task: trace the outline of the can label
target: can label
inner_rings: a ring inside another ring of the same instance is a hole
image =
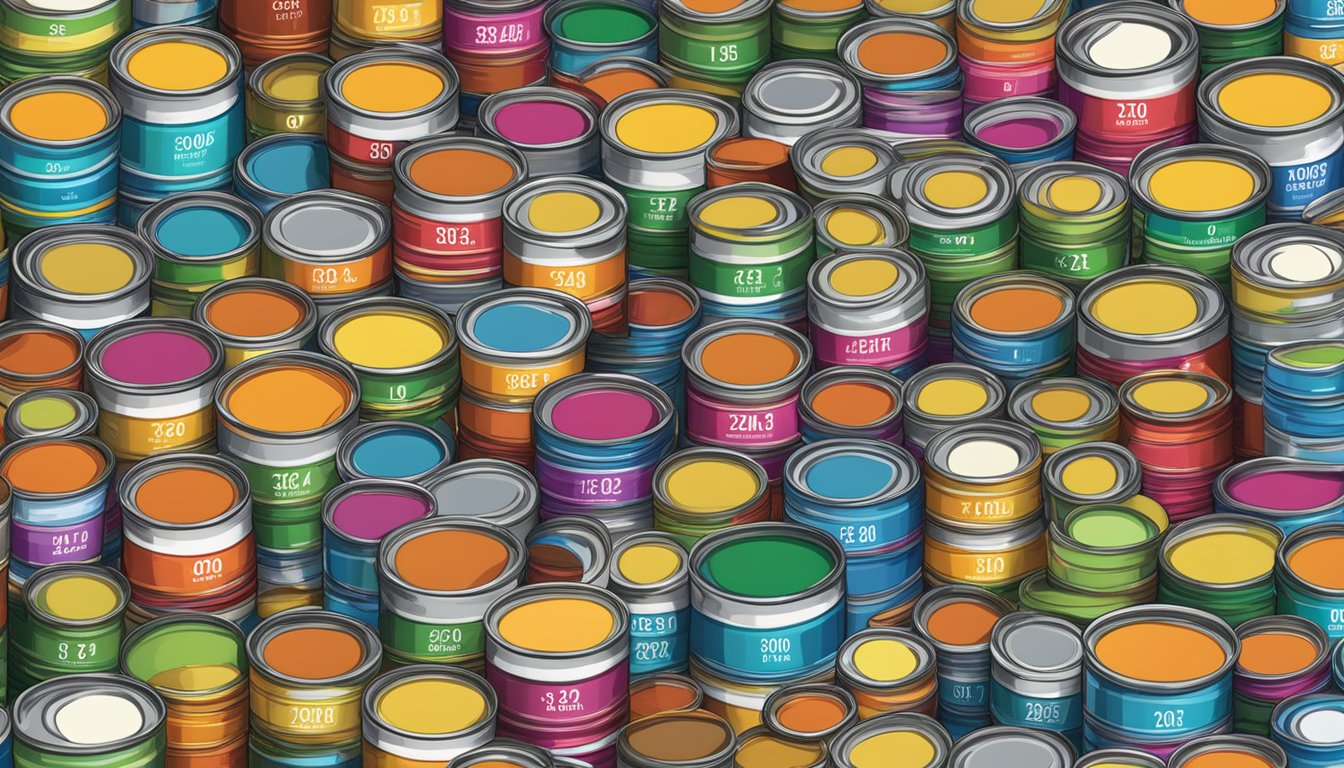
[[[646,190],[623,187],[619,188],[627,203],[629,212],[628,223],[632,227],[649,231],[662,232],[685,231],[690,224],[686,212],[690,199],[705,189],[702,185],[691,189],[681,190]]]
[[[382,168],[390,168],[397,153],[409,143],[405,141],[391,141],[366,138],[349,132],[329,121],[327,127],[327,136],[328,146],[331,151],[360,165]]]
[[[1327,634],[1332,642],[1344,638],[1344,600],[1324,600],[1307,598],[1283,583],[1281,578],[1278,582],[1277,613],[1305,618],[1319,625]]]
[[[230,456],[232,460],[244,471],[249,481],[253,498],[264,503],[306,501],[319,498],[340,481],[334,457],[307,465],[292,467],[268,467],[255,464]]]
[[[753,29],[751,33],[736,40],[726,41],[718,37],[699,38],[677,33],[674,43],[676,60],[701,72],[712,73],[723,73],[755,68],[752,63],[762,61],[768,57],[769,34],[757,34]],[[664,26],[665,36],[673,31]]]
[[[1166,217],[1160,213],[1148,212],[1143,213],[1143,230],[1146,237],[1168,244],[1191,249],[1213,249],[1230,246],[1239,238],[1265,224],[1265,211],[1263,206],[1256,207],[1232,218],[1210,221],[1185,221]]]
[[[98,435],[119,457],[143,457],[156,452],[178,450],[211,439],[215,432],[216,419],[213,404],[195,412],[162,419],[139,419],[104,410],[99,414]]]
[[[698,611],[691,613],[690,645],[697,649],[697,657],[716,669],[742,676],[777,679],[805,674],[832,661],[845,634],[845,616],[840,602],[822,615],[800,625],[766,628],[735,626],[722,623]]]
[[[121,138],[121,165],[152,175],[171,178],[198,176],[229,170],[234,159],[243,147],[245,130],[242,103],[241,98],[224,113],[207,121],[190,124],[166,124],[144,123],[129,117],[124,117]]]
[[[796,395],[773,405],[754,407],[740,407],[708,400],[692,390],[688,390],[686,408],[687,430],[689,436],[717,444],[753,446],[793,442],[800,434]]]
[[[86,562],[96,558],[102,550],[103,536],[103,515],[99,514],[87,520],[71,525],[44,527],[31,526],[15,520],[12,524],[12,553],[14,557],[26,563],[36,566],[75,562]]]
[[[1027,696],[1012,691],[995,681],[991,681],[990,691],[992,711],[996,720],[1002,723],[1052,730],[1067,730],[1081,726],[1083,708],[1080,694],[1054,698],[1040,698]]]
[[[25,652],[66,673],[108,670],[116,664],[121,637],[121,621],[115,620],[110,627],[94,633],[76,635],[51,627],[33,625],[27,634]]]
[[[401,654],[421,659],[440,661],[456,658],[478,656],[484,652],[484,624],[479,620],[454,624],[413,621],[389,611],[383,611],[379,619],[379,631],[385,646]]]
[[[503,262],[504,280],[512,286],[550,288],[563,292],[581,300],[586,300],[609,294],[624,285],[626,279],[625,252],[622,250],[599,262],[583,265],[567,266],[527,263],[514,254],[505,251]]]
[[[964,707],[979,708],[987,706],[989,702],[989,686],[987,681],[967,681],[948,677],[938,676],[938,696],[941,703]]]
[[[590,722],[626,702],[628,697],[629,666],[623,658],[616,666],[591,678],[567,682],[550,682],[527,680],[507,673],[492,665],[487,665],[487,680],[499,695],[501,710],[516,716],[515,720],[542,722],[550,729],[564,728]]]
[[[1133,139],[1171,132],[1194,123],[1196,116],[1195,94],[1192,80],[1171,94],[1147,99],[1115,99],[1093,96],[1073,89],[1063,82],[1059,89],[1060,100],[1078,115],[1078,132],[1100,136]]]
[[[683,668],[687,665],[689,646],[687,629],[689,625],[689,607],[674,611],[655,613],[638,613],[632,610],[630,630],[631,642],[631,672],[636,675]]]
[[[1050,275],[1069,279],[1082,280],[1094,278],[1119,268],[1125,264],[1130,249],[1126,240],[1097,244],[1077,249],[1071,249],[1040,243],[1025,237],[1020,240],[1019,246],[1023,267]]]
[[[425,219],[397,208],[393,208],[393,236],[398,246],[404,246],[421,253],[450,258],[462,256],[474,256],[483,252],[498,252],[502,246],[502,219],[498,217],[468,222],[444,222]]]
[[[958,231],[933,230],[911,224],[908,246],[917,253],[943,257],[980,256],[988,254],[1000,248],[1017,235],[1017,217],[1010,214],[982,227]]]
[[[1279,209],[1295,209],[1302,208],[1324,193],[1339,188],[1344,177],[1341,168],[1344,163],[1344,143],[1332,152],[1317,160],[1290,165],[1272,165],[1273,181],[1269,197],[1269,205]]]
[[[603,472],[591,472],[577,471],[554,464],[539,455],[536,460],[536,477],[544,494],[567,502],[586,505],[624,505],[638,502],[651,497],[655,465]]]
[[[457,50],[472,52],[494,53],[531,47],[545,39],[541,24],[547,3],[539,3],[533,7],[517,13],[507,13],[495,15],[475,15],[460,13],[449,5],[444,10],[444,48],[450,52]]]
[[[308,294],[318,295],[341,294],[361,291],[383,283],[391,276],[392,267],[389,245],[384,245],[373,252],[356,260],[341,264],[326,265],[307,263],[279,257],[281,277],[284,281],[298,287]]]
[[[237,543],[218,552],[198,555],[175,555],[152,551],[129,539],[123,542],[123,570],[131,583],[146,590],[165,593],[197,595],[208,593],[250,577],[255,568],[253,537],[250,533]]]
[[[866,365],[890,369],[917,355],[926,347],[928,334],[927,317],[922,317],[899,329],[866,335],[846,335],[833,332],[813,323],[811,327],[811,337],[818,361],[828,366],[845,365]]]
[[[584,358],[581,353],[549,365],[532,368],[520,368],[502,367],[489,363],[477,362],[464,354],[462,371],[464,384],[481,393],[512,399],[533,397],[544,387],[551,382],[583,370]]]
[[[776,296],[797,291],[805,286],[807,273],[813,261],[813,251],[810,246],[784,259],[771,264],[756,265],[721,262],[692,251],[688,262],[690,283],[699,290],[721,296],[737,298],[755,298]]]
[[[1344,63],[1344,36],[1334,38],[1322,39],[1297,36],[1290,32],[1286,32],[1283,38],[1285,54],[1297,56],[1332,66]],[[1344,5],[1340,0],[1329,0],[1333,4]]]
[[[346,29],[381,35],[395,36],[400,33],[414,32],[437,26],[441,19],[441,4],[427,0],[396,3],[363,2],[356,0],[349,2],[340,2],[335,5],[340,26]]]

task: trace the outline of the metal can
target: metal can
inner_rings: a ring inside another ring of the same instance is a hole
[[[1283,40],[1284,52],[1333,66],[1344,61],[1338,49],[1332,45],[1344,37],[1344,23],[1338,10],[1319,0],[1291,0],[1287,5],[1286,21]]]
[[[1275,583],[1277,594],[1277,614],[1300,616],[1312,620],[1325,630],[1332,642],[1344,636],[1344,589],[1339,582],[1335,560],[1344,549],[1344,523],[1321,523],[1300,529],[1286,538],[1276,552]]]
[[[1166,768],[1165,761],[1149,753],[1138,749],[1120,748],[1095,749],[1081,756],[1078,761],[1074,763],[1074,768]]]
[[[326,120],[324,95],[321,90],[321,82],[333,62],[321,53],[311,52],[287,53],[270,59],[252,69],[248,76],[245,109],[250,141],[276,133],[293,133],[325,135]]]
[[[1019,178],[1028,171],[1045,164],[1053,165],[1072,160],[1077,118],[1067,107],[1049,98],[1027,95],[1004,98],[1000,96],[969,111],[964,118],[964,132],[966,139],[971,145],[996,155],[1006,162]],[[1053,60],[1050,60],[1048,79],[1053,82]]]
[[[1142,469],[1134,455],[1127,448],[1112,442],[1087,442],[1064,448],[1050,455],[1045,461],[1042,482],[1046,490],[1046,507],[1049,519],[1059,524],[1076,508],[1083,505],[1103,503],[1124,504],[1135,498],[1141,489]]]
[[[945,727],[930,716],[916,713],[890,713],[866,719],[839,736],[830,745],[831,758],[836,768],[866,768],[879,765],[897,750],[904,752],[911,750],[924,757],[927,768],[946,768],[953,749],[953,738]]]
[[[19,235],[45,226],[67,223],[112,223],[116,216],[117,162],[120,134],[121,106],[107,89],[96,82],[77,77],[46,75],[27,79],[8,90],[0,101],[0,206],[4,212],[6,229]]]
[[[958,294],[952,308],[951,327],[954,360],[979,365],[994,374],[1007,386],[1073,372],[1075,301],[1073,293],[1061,283],[1027,272],[1005,272],[981,278],[966,285]]]
[[[441,763],[483,746],[493,740],[497,699],[495,693],[484,679],[469,671],[430,665],[418,665],[392,671],[375,678],[365,689],[362,700],[363,757],[369,768],[409,768],[426,762]],[[450,705],[436,714],[433,708],[445,704]]]
[[[96,401],[89,395],[81,391],[49,388],[26,391],[14,399],[4,414],[4,440],[8,442],[31,437],[67,437],[92,435],[96,433],[99,415]]]
[[[0,406],[6,409],[19,394],[36,389],[80,389],[83,379],[83,357],[85,341],[82,335],[65,326],[38,320],[13,320],[0,324]]]
[[[580,89],[583,73],[591,67],[619,58],[641,59],[650,62],[657,60],[658,27],[659,21],[656,11],[647,3],[628,0],[569,0],[548,4],[543,21],[551,43],[549,70],[553,84],[571,90]]]
[[[732,728],[723,718],[706,711],[687,712],[663,712],[630,723],[622,728],[617,745],[616,765],[620,768],[669,768],[674,765],[689,768],[727,768],[742,765],[739,741]]]
[[[520,587],[525,565],[524,546],[513,534],[493,524],[439,516],[403,524],[383,537],[378,547],[377,580],[381,603],[378,621],[385,656],[390,663],[401,665],[433,662],[480,669],[486,648],[484,619],[491,604]]]
[[[762,712],[764,723],[763,731],[789,745],[804,743],[820,746],[827,744],[859,720],[859,711],[854,697],[845,689],[833,683],[791,685],[780,688],[769,697]],[[764,758],[773,750],[759,747],[747,751]]]
[[[703,692],[696,680],[684,674],[666,672],[639,676],[630,683],[630,721],[638,720],[650,715],[673,711],[692,711],[702,708]]]
[[[329,187],[329,157],[324,138],[319,135],[282,133],[274,136],[266,136],[251,143],[240,153],[235,162],[233,193],[252,204],[264,215],[285,199],[301,193]]]
[[[627,334],[594,333],[590,336],[586,361],[588,370],[609,373],[623,372],[638,376],[653,383],[666,392],[680,413],[684,404],[685,373],[680,354],[683,342],[701,324],[702,310],[698,293],[686,283],[673,278],[644,278],[629,281],[627,285]]]
[[[999,764],[1004,755],[1012,755],[1007,759],[1028,761],[1032,765],[1047,768],[1061,768],[1072,765],[1075,754],[1073,747],[1061,737],[1041,729],[1003,725],[979,730],[958,741],[952,750],[949,760],[949,768],[986,768]]]
[[[1071,745],[1080,745],[1083,714],[1083,664],[1084,652],[1081,633],[1076,626],[1062,619],[1025,612],[1015,612],[996,622],[991,634],[990,710],[995,723],[1020,729],[1029,728],[1057,733]]]
[[[1215,376],[1225,382],[1231,382],[1231,359],[1228,337],[1229,324],[1227,303],[1215,282],[1186,268],[1161,265],[1143,265],[1119,269],[1091,282],[1079,297],[1076,360],[1078,374],[1103,380],[1118,388],[1134,375],[1153,370],[1177,369]]]
[[[156,200],[178,192],[229,187],[232,179],[233,162],[245,142],[244,98],[242,76],[243,60],[237,48],[223,34],[197,27],[147,28],[123,38],[110,54],[110,88],[122,107],[119,191],[120,198],[119,223],[132,227],[146,206]]]
[[[1292,697],[1276,708],[1273,715],[1273,738],[1289,756],[1289,765],[1305,768],[1327,768],[1341,759],[1341,751],[1334,726],[1344,713],[1344,696],[1328,693],[1319,693]]]
[[[378,295],[379,290],[391,283],[391,220],[386,208],[369,198],[348,192],[321,190],[296,195],[275,206],[266,216],[262,236],[262,272],[265,277],[282,280],[300,288],[318,303],[319,316],[324,317],[336,306],[367,295]]]
[[[974,585],[1015,600],[1024,580],[1047,565],[1046,524],[1043,516],[1032,516],[1016,522],[985,530],[971,530],[949,526],[931,519],[926,521],[924,543],[924,577],[930,585]]]
[[[218,0],[132,0],[132,27],[137,30],[153,26],[166,26],[170,25],[216,27]]]
[[[765,724],[748,730],[737,736],[737,748],[731,765],[740,768],[764,768],[778,764],[779,759],[786,759],[803,768],[822,768],[829,765],[827,744],[823,741],[811,739],[797,739],[782,735]],[[804,701],[823,701],[815,697],[804,697]]]
[[[672,72],[673,87],[682,87],[728,97],[741,97],[745,84],[770,57],[770,3],[759,0],[740,0],[732,5],[707,4],[697,0],[659,0],[658,9],[660,18],[659,37],[659,62]]]
[[[863,721],[889,713],[910,712],[933,716],[937,706],[937,665],[934,647],[929,641],[911,629],[882,627],[867,629],[851,634],[841,647],[836,669],[838,682],[854,698],[859,719]],[[845,738],[842,732],[834,741]]]
[[[1052,162],[1030,170],[1019,179],[1018,203],[1020,232],[1019,243],[1022,267],[1058,280],[1078,292],[1092,280],[1127,265],[1130,254],[1131,209],[1129,187],[1124,178],[1112,171],[1088,163]]]
[[[823,258],[834,252],[877,251],[903,248],[909,236],[909,226],[903,211],[891,202],[875,196],[861,193],[849,195],[839,195],[817,202],[813,208],[818,257]]]
[[[1153,144],[1187,144],[1196,138],[1196,82],[1199,66],[1199,34],[1187,17],[1163,7],[1107,4],[1073,15],[1060,26],[1056,39],[1056,66],[1059,79],[1059,99],[1079,117],[1074,157],[1127,175],[1136,153]]]
[[[1295,57],[1264,57],[1230,64],[1202,82],[1199,92],[1199,116],[1201,135],[1214,142],[1249,149],[1268,163],[1272,172],[1268,198],[1268,215],[1273,220],[1298,219],[1303,209],[1318,197],[1344,185],[1344,80],[1327,66]]]
[[[1071,4],[1065,0],[1051,0],[1040,5],[1021,8],[1005,8],[983,0],[958,0],[956,33],[959,65],[965,75],[964,99],[970,104],[987,104],[1009,97],[1032,96],[1052,96],[1055,91],[1055,35]]]
[[[551,86],[535,86],[507,90],[490,95],[480,103],[475,129],[477,134],[519,149],[526,159],[528,174],[531,178],[560,175],[600,176],[599,110],[589,99],[574,92]]]
[[[114,672],[117,668],[117,654],[124,632],[122,620],[130,591],[125,577],[115,570],[95,565],[64,564],[40,568],[25,581],[22,591],[23,613],[15,616],[8,683],[15,691],[23,691],[42,681],[77,673]]]
[[[629,526],[618,524],[606,524],[578,515],[568,515],[543,521],[529,532],[525,541],[527,549],[527,566],[524,580],[525,584],[538,584],[576,582],[605,588],[609,585],[613,535],[627,535]],[[616,533],[609,533],[609,525]]]
[[[1344,522],[1344,479],[1338,466],[1300,459],[1274,456],[1251,459],[1231,465],[1219,475],[1214,484],[1215,511],[1245,515],[1273,523],[1286,535],[1306,526],[1323,522]]]
[[[924,465],[925,502],[928,515],[942,525],[973,531],[988,531],[1035,517],[1043,509],[1040,486],[1041,450],[1035,434],[1022,426],[1005,421],[988,420],[949,428],[941,432],[925,446]]]
[[[303,290],[286,282],[264,278],[241,278],[223,282],[201,295],[192,311],[193,319],[217,337],[223,346],[224,368],[228,370],[247,360],[275,352],[305,349],[311,344],[317,325],[317,307]]]
[[[155,266],[146,246],[135,234],[110,224],[65,224],[36,230],[18,241],[13,248],[13,281],[12,312],[14,317],[48,320],[77,331],[87,339],[115,323],[144,314],[150,307],[150,283]]]
[[[163,763],[166,747],[165,723],[166,711],[164,701],[151,687],[139,681],[116,674],[73,674],[41,683],[22,693],[13,703],[12,710],[14,765],[18,768],[37,768],[55,761],[83,767],[105,764],[136,765],[159,765]]]
[[[956,42],[949,32],[929,22],[907,18],[880,17],[851,26],[837,41],[837,54],[842,63],[863,85],[863,125],[880,133],[891,141],[927,138],[961,138],[963,116],[963,75],[958,63]]]
[[[324,578],[324,604],[327,610],[354,617],[371,626],[378,626],[379,581],[375,563],[380,542],[394,531],[413,522],[433,516],[437,506],[434,497],[422,487],[396,480],[366,479],[343,482],[330,490],[322,500]]]
[[[1265,736],[1271,734],[1273,709],[1282,701],[1293,696],[1322,691],[1330,685],[1330,639],[1322,628],[1310,620],[1295,616],[1264,616],[1236,627],[1242,646],[1234,672],[1234,693],[1235,731]]]
[[[631,613],[630,652],[632,674],[639,676],[684,671],[687,666],[689,643],[689,573],[687,552],[676,538],[667,533],[647,531],[630,535],[616,544],[612,551],[610,589],[625,602]],[[636,709],[635,692],[632,687],[631,713]]]
[[[734,183],[751,181],[769,184],[791,191],[797,191],[797,181],[790,159],[790,146],[771,139],[744,137],[727,137],[712,145],[706,155],[706,185],[710,189]]]
[[[334,188],[365,194],[389,206],[393,198],[393,168],[397,154],[411,141],[451,131],[458,122],[459,75],[451,63],[439,53],[407,44],[388,44],[347,57],[328,69],[323,76],[321,93],[325,101],[327,121],[326,134],[331,156],[331,177]]]
[[[503,277],[507,285],[553,289],[574,296],[587,306],[595,332],[620,332],[626,327],[626,201],[617,191],[602,183],[580,176],[551,176],[526,182],[509,193],[503,202]]]
[[[838,366],[815,373],[805,381],[800,397],[799,410],[803,439],[809,443],[834,438],[870,438],[900,445],[904,439],[902,386],[898,378],[883,370],[864,366]]]
[[[1273,524],[1236,515],[1218,514],[1204,516],[1177,526],[1170,531],[1162,546],[1159,599],[1165,603],[1198,607],[1216,615],[1235,626],[1252,619],[1273,614],[1275,609],[1273,576],[1275,553],[1284,536]]]
[[[151,312],[156,316],[189,317],[200,294],[221,282],[256,275],[260,268],[261,213],[251,204],[228,193],[204,191],[177,194],[148,206],[137,225],[137,233],[155,259],[155,273],[151,285]]]
[[[31,3],[18,0],[8,0],[2,5],[6,31],[0,37],[0,80],[8,84],[29,77],[63,73],[106,82],[106,60],[109,49],[130,27],[130,4],[113,0],[89,0],[79,3],[63,4]]]
[[[1264,378],[1264,421],[1266,453],[1323,461],[1338,461],[1341,454],[1337,435],[1344,387],[1340,379],[1341,365],[1344,361],[1344,343],[1337,340],[1294,342],[1274,348],[1267,357]]]
[[[418,482],[436,496],[439,515],[492,523],[508,530],[521,541],[525,539],[538,522],[539,490],[532,474],[516,464],[494,459],[473,459],[454,463],[423,478]]]
[[[844,636],[845,553],[838,541],[822,531],[786,523],[758,523],[717,532],[702,539],[691,552],[691,655],[696,663],[731,680],[769,684],[792,680],[822,671],[833,665]]]
[[[765,521],[771,518],[769,479],[764,468],[755,460],[738,452],[720,448],[696,447],[681,450],[664,459],[654,471],[654,529],[670,533],[689,549],[708,534],[746,524]]]
[[[1113,612],[1091,624],[1083,636],[1086,647],[1084,741],[1090,747],[1133,746],[1165,758],[1189,740],[1229,730],[1233,716],[1232,673],[1241,644],[1230,626],[1217,617],[1192,608],[1158,605],[1130,607]],[[1164,648],[1164,654],[1152,654],[1153,647]]]
[[[545,3],[538,0],[515,0],[500,5],[473,0],[453,0],[444,6],[443,50],[462,75],[462,112],[473,118],[481,101],[487,95],[515,88],[543,84],[546,80],[549,45],[544,24]]]
[[[601,114],[602,172],[627,201],[628,260],[633,276],[685,275],[689,239],[688,202],[706,186],[705,161],[706,151],[723,138],[738,135],[737,109],[721,98],[693,91],[661,88],[630,92],[611,101]]]
[[[385,479],[418,482],[444,469],[452,462],[454,450],[451,438],[438,430],[415,423],[392,421],[362,424],[344,437],[337,455],[337,469],[343,479],[349,481],[364,479]]]
[[[12,572],[20,570],[25,578],[35,569],[46,565],[98,561],[102,551],[106,503],[115,463],[113,453],[94,437],[46,438],[36,437],[9,443],[0,451],[0,473],[11,492]]]
[[[1008,415],[1012,420],[1032,429],[1040,440],[1043,454],[1048,457],[1060,450],[1074,445],[1115,441],[1120,436],[1119,401],[1115,390],[1103,382],[1085,378],[1050,377],[1025,382],[1014,388],[1008,404]]]
[[[333,37],[342,38],[355,45],[382,44],[394,42],[415,43],[432,46],[437,43],[443,19],[442,8],[436,4],[417,0],[402,0],[392,3],[383,3],[372,0],[339,0],[332,7]]]
[[[807,281],[808,312],[812,342],[819,367],[843,365],[867,365],[886,369],[899,378],[908,377],[923,367],[928,338],[929,295],[925,268],[919,259],[902,249],[867,251],[843,251],[819,260],[809,271]]]
[[[1201,76],[1207,76],[1226,65],[1246,59],[1278,55],[1284,52],[1284,34],[1285,11],[1291,3],[1281,0],[1245,7],[1223,8],[1203,0],[1167,0],[1171,8],[1186,15],[1197,26],[1200,42],[1200,62]]]
[[[487,745],[460,755],[449,763],[449,768],[491,768],[491,764],[506,761],[505,766],[510,764],[523,768],[554,768],[555,760],[550,751],[533,745],[509,739],[496,738]]]
[[[1013,611],[1011,604],[986,590],[969,586],[943,586],[926,591],[916,605],[913,617],[913,628],[933,646],[937,660],[939,721],[958,738],[990,722],[991,632],[996,622]]]
[[[245,67],[251,69],[268,60],[287,53],[317,53],[325,50],[331,26],[332,9],[327,3],[310,0],[293,0],[292,4],[276,7],[251,5],[240,0],[221,0],[219,11],[219,29],[235,42],[243,54]]]
[[[1051,583],[1059,589],[1106,598],[1092,602],[1133,604],[1152,601],[1156,594],[1161,546],[1170,522],[1161,510],[1125,502],[1087,504],[1077,507],[1061,520],[1051,523],[1048,540],[1049,554],[1047,568]]]
[[[888,178],[902,160],[882,133],[864,128],[823,128],[804,135],[790,149],[789,156],[798,180],[799,191],[809,204],[817,204],[822,200],[843,195],[862,194],[886,197]]]
[[[802,59],[814,61],[837,59],[837,46],[839,39],[847,29],[868,17],[862,0],[850,0],[829,4],[816,4],[801,0],[785,0],[775,4],[772,10],[772,60]]]
[[[802,62],[777,61],[760,68],[746,84],[742,97],[744,117],[743,132],[745,136],[771,139],[792,147],[802,137],[819,128],[856,127],[861,123],[861,87],[857,79],[840,65],[820,60]]]
[[[904,444],[916,458],[923,458],[926,446],[932,438],[949,428],[1001,417],[1005,412],[1007,393],[1002,383],[991,373],[975,366],[961,363],[941,363],[922,369],[906,380],[904,388]]]

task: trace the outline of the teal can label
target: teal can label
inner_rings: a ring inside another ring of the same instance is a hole
[[[121,137],[121,160],[123,167],[149,175],[171,179],[205,176],[229,171],[234,160],[243,147],[245,126],[242,100],[240,99],[224,113],[208,120],[189,124],[161,124],[145,123],[129,117],[123,117]]]

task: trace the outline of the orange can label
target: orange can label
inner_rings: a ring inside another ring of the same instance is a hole
[[[389,246],[384,246],[360,259],[339,265],[318,265],[281,258],[282,279],[312,295],[340,294],[357,292],[379,285],[391,275],[391,252]]]
[[[574,266],[551,266],[528,263],[505,251],[503,263],[503,272],[505,280],[509,285],[555,289],[579,299],[584,300],[609,294],[624,284],[626,277],[625,255],[623,251],[608,259],[591,264]]]
[[[128,539],[123,544],[123,571],[133,585],[157,592],[172,594],[200,594],[219,589],[247,577],[255,568],[255,552],[253,536],[250,532],[243,540],[219,552],[193,556],[171,555],[148,550]]]
[[[476,391],[509,401],[520,402],[534,397],[547,384],[583,370],[585,361],[583,353],[579,352],[563,360],[548,365],[529,368],[499,366],[474,359],[468,354],[462,354],[462,370],[463,382]]]

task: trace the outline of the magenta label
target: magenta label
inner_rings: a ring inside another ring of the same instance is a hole
[[[12,555],[21,561],[36,566],[87,561],[96,558],[100,553],[103,540],[103,516],[99,514],[90,519],[74,525],[49,527],[30,526],[17,521],[12,521]]]
[[[584,135],[590,128],[589,118],[579,109],[568,103],[552,101],[524,101],[507,105],[495,113],[493,123],[496,132],[511,143],[529,146],[553,145],[572,141]]]
[[[428,505],[421,499],[402,494],[383,492],[361,492],[348,495],[338,501],[332,511],[332,522],[336,528],[354,538],[370,541],[377,541],[394,529],[406,523],[426,517],[430,511]]]
[[[544,492],[563,501],[579,504],[628,504],[651,498],[655,466],[646,466],[600,473],[592,472],[577,472],[552,464],[539,455],[536,460],[536,477],[541,488]]]
[[[969,101],[984,103],[998,99],[1019,96],[1043,95],[1052,92],[1057,84],[1053,60],[1040,64],[1010,65],[986,65],[971,61],[963,56],[960,60],[964,75],[963,97]]]
[[[628,693],[629,678],[628,665],[623,661],[611,669],[595,677],[580,681],[560,683],[530,681],[509,674],[493,666],[487,666],[487,679],[498,694],[501,714],[508,713],[514,720],[535,723],[540,727],[549,730],[576,728],[609,717],[614,707],[623,707]]]
[[[834,333],[815,324],[811,326],[811,338],[818,361],[827,366],[844,365],[865,365],[889,369],[915,357],[923,351],[928,339],[927,320],[922,318],[916,322],[896,330],[867,336],[851,336]]]
[[[210,349],[194,336],[176,331],[154,330],[128,334],[111,342],[103,349],[99,362],[104,373],[113,380],[134,385],[165,385],[187,381],[208,371],[215,360]]]
[[[686,395],[687,433],[694,439],[727,446],[765,447],[791,442],[799,437],[799,422],[797,412],[798,396],[794,395],[779,403],[756,407],[731,405],[713,401],[688,388]]]
[[[444,44],[447,51],[460,50],[470,52],[497,52],[518,50],[530,47],[544,40],[542,22],[546,4],[541,3],[520,12],[492,15],[477,15],[465,13],[448,5],[444,8]]]
[[[1078,117],[1080,132],[1119,137],[1139,137],[1172,132],[1195,122],[1195,92],[1193,79],[1173,94],[1146,99],[1115,99],[1096,97],[1073,89],[1061,81],[1059,89],[1059,100],[1073,110]]]

